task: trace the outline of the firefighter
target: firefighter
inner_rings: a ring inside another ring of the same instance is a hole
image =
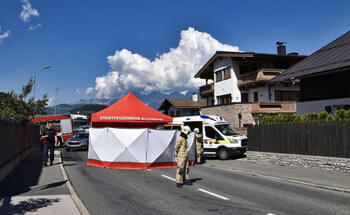
[[[203,140],[202,135],[197,127],[196,129],[195,127],[194,132],[195,132],[196,152],[197,157],[196,158],[196,163],[200,164],[201,162],[201,158],[202,142]]]
[[[187,142],[187,136],[190,134],[191,130],[189,126],[183,126],[181,130],[181,133],[179,137],[175,146],[175,150],[177,158],[178,164],[177,162],[176,181],[176,186],[181,189],[182,184],[188,185],[192,185],[192,184],[189,177],[189,168],[188,154],[189,146]]]

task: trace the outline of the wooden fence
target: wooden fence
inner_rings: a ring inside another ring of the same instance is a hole
[[[28,123],[22,123],[14,121],[0,120],[0,168],[10,161],[14,159],[18,156],[23,152],[31,148],[34,144],[39,142],[39,127]]]
[[[350,158],[350,122],[316,122],[312,123],[303,123],[274,125],[260,125],[248,127],[249,150],[255,151],[274,152],[278,153],[299,154],[324,156],[343,157]]]

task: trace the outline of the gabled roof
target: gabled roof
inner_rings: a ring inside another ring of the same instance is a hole
[[[349,67],[350,67],[350,31],[347,32],[335,40],[331,42],[303,60],[293,66],[279,76],[272,81],[283,81],[289,79],[300,78],[318,73],[328,72]]]
[[[174,106],[175,108],[182,109],[199,109],[207,105],[206,103],[206,99],[199,99],[198,102],[193,101],[190,97],[189,99],[165,99],[162,103],[158,109],[159,110],[167,110],[170,106]]]
[[[265,58],[271,59],[286,60],[286,59],[298,61],[306,57],[303,55],[281,55],[264,53],[244,52],[238,52],[220,51],[216,51],[216,52],[207,62],[195,75],[194,77],[196,78],[209,79],[213,79],[213,65],[215,61],[217,58],[226,57],[234,58],[239,59],[248,59],[248,58],[252,59],[256,58],[260,58],[267,59]]]
[[[146,105],[138,99],[130,92],[116,102],[110,106],[96,113],[92,114],[91,119],[92,123],[127,123],[158,124],[164,124],[172,121],[172,117],[161,113],[157,111]]]

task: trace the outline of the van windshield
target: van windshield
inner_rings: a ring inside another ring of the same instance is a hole
[[[239,133],[228,125],[229,124],[223,124],[219,125],[215,125],[215,126],[220,132],[226,136],[229,136],[238,135]]]

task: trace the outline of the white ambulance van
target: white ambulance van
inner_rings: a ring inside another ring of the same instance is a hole
[[[241,135],[232,128],[229,125],[222,117],[214,115],[197,115],[199,116],[194,116],[174,117],[172,122],[164,126],[167,129],[181,129],[181,126],[188,125],[189,127],[190,125],[192,132],[194,128],[199,128],[203,136],[203,156],[207,156],[218,157],[223,160],[230,158],[234,154],[238,155],[242,155],[246,152],[248,145],[248,139],[246,135]]]

